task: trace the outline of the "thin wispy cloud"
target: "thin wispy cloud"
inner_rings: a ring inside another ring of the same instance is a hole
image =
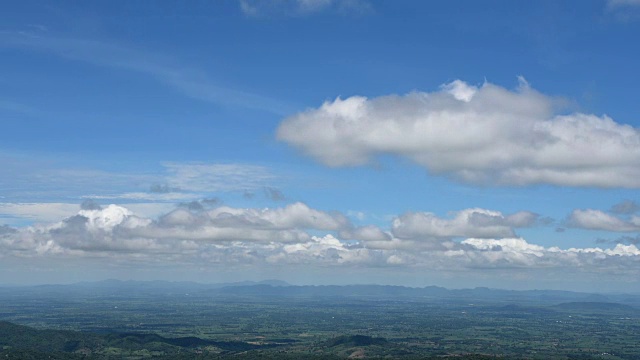
[[[607,0],[607,3],[608,7],[612,8],[621,7],[629,7],[640,6],[640,0]]]
[[[249,0],[239,0],[239,5],[242,12],[249,17],[275,16],[279,15],[292,16],[309,16],[324,12],[332,12],[344,15],[361,15],[371,12],[373,8],[370,2],[366,0],[277,0],[271,1]]]
[[[19,203],[42,202],[57,202],[70,199],[93,199],[102,202],[127,202],[131,201],[150,202],[148,201],[175,203],[205,198],[217,193],[234,192],[241,194],[248,191],[260,191],[266,187],[276,189],[272,186],[279,181],[279,177],[268,168],[260,165],[232,163],[170,162],[159,164],[135,171],[117,171],[86,167],[70,168],[68,164],[60,164],[50,158],[27,155],[6,155],[0,155],[0,166],[3,170],[0,174],[0,186],[3,190],[1,201]]]
[[[160,82],[168,85],[186,96],[221,106],[235,106],[265,111],[280,115],[289,114],[295,108],[290,104],[262,95],[219,85],[212,79],[213,75],[200,70],[182,66],[178,64],[178,60],[172,57],[155,54],[114,43],[89,39],[57,37],[46,34],[37,33],[1,31],[0,36],[0,46],[4,48],[17,48],[25,50],[45,52],[64,58],[89,63],[94,65],[121,69],[145,74]]]

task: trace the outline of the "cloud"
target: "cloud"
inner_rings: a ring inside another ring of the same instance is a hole
[[[175,65],[176,59],[142,51],[117,44],[88,39],[56,37],[41,33],[0,31],[0,47],[7,48],[17,48],[50,53],[65,58],[97,65],[137,72],[148,75],[160,82],[165,83],[186,96],[203,101],[227,106],[231,105],[260,110],[282,115],[289,113],[292,107],[284,102],[258,94],[221,86],[212,81],[209,75],[198,70]]]
[[[542,246],[531,244],[520,238],[507,239],[469,239],[462,241],[462,245],[469,246],[470,250],[454,251],[450,252],[451,256],[467,262],[467,266],[480,267],[582,267],[586,270],[597,268],[603,270],[607,268],[619,270],[619,265],[637,267],[640,263],[640,250],[634,245],[617,244],[613,249],[591,248],[571,248],[564,250],[557,247],[546,248]]]
[[[198,201],[197,199],[202,198],[211,193],[236,191],[243,192],[260,189],[271,189],[284,196],[279,190],[265,185],[277,180],[277,176],[271,173],[269,169],[263,166],[247,164],[177,163],[170,162],[163,163],[164,171],[153,179],[162,179],[166,184],[160,185],[154,184],[150,186],[149,192],[132,192],[85,195],[84,198],[96,199],[152,201],[175,202],[179,201],[184,202]],[[279,195],[274,192],[274,196]]]
[[[0,236],[7,234],[13,234],[17,232],[17,230],[7,225],[0,225]]]
[[[127,192],[123,193],[116,193],[104,195],[85,195],[82,197],[89,199],[106,199],[113,200],[117,199],[122,200],[131,200],[140,201],[144,200],[153,201],[178,201],[191,199],[200,197],[203,195],[198,193],[180,192],[159,193],[157,192]]]
[[[640,217],[632,216],[629,221],[624,220],[599,210],[589,209],[582,210],[578,209],[572,212],[568,219],[568,225],[578,228],[582,228],[592,230],[600,230],[616,232],[629,232],[640,231]]]
[[[640,0],[608,0],[606,5],[610,8],[627,7],[637,6],[640,6]]]
[[[70,261],[89,257],[95,259],[103,258],[119,264],[164,263],[200,265],[216,263],[229,268],[242,266],[297,264],[308,267],[409,267],[428,270],[458,271],[467,269],[530,269],[591,272],[616,275],[624,274],[640,276],[640,251],[635,244],[617,244],[612,248],[571,248],[545,247],[511,235],[510,226],[528,226],[536,223],[535,217],[524,212],[505,216],[498,212],[481,209],[469,209],[456,212],[451,219],[440,219],[429,213],[408,213],[400,216],[404,232],[414,237],[397,237],[398,223],[394,220],[388,231],[373,225],[354,227],[343,214],[318,210],[301,203],[292,203],[280,208],[238,208],[223,206],[207,209],[180,207],[153,219],[137,215],[134,211],[121,206],[111,205],[96,209],[83,209],[59,222],[17,228],[0,226],[0,254],[24,260],[30,258],[58,258]],[[422,236],[440,237],[436,245],[423,241]],[[461,235],[462,239],[454,241],[450,237]],[[474,237],[470,234],[478,234],[484,237]],[[488,235],[501,235],[494,238]]]
[[[364,226],[358,227],[351,229],[343,230],[340,234],[343,238],[363,241],[370,242],[388,242],[392,240],[392,235],[384,231],[378,227],[373,225],[368,225]]]
[[[278,176],[272,173],[269,168],[250,164],[234,163],[221,164],[215,163],[163,163],[160,170],[131,173],[108,172],[94,169],[69,169],[53,166],[45,159],[22,158],[20,162],[31,166],[17,165],[19,157],[3,159],[0,153],[0,165],[4,165],[5,170],[0,175],[0,187],[9,189],[2,195],[25,202],[35,197],[41,203],[43,198],[52,202],[58,198],[79,198],[92,200],[129,201],[187,202],[210,197],[212,193],[254,191],[265,188],[278,181]]]
[[[253,17],[282,15],[291,16],[307,16],[328,11],[335,12],[341,14],[354,14],[359,15],[371,12],[373,8],[369,2],[365,0],[277,0],[271,1],[249,0],[239,0],[240,9],[246,16]]]
[[[270,209],[242,209],[223,206],[206,211],[202,208],[194,209],[187,207],[180,207],[160,217],[157,221],[137,216],[127,208],[113,204],[99,209],[83,209],[61,221],[50,225],[33,226],[14,233],[10,227],[4,228],[2,234],[7,234],[12,237],[11,248],[16,248],[15,244],[22,244],[21,248],[42,249],[45,244],[51,245],[50,249],[56,253],[79,251],[139,251],[143,253],[173,249],[178,252],[186,243],[189,247],[194,245],[193,241],[208,243],[250,242],[277,243],[298,243],[312,241],[312,236],[306,230],[320,230],[337,231],[351,226],[346,217],[338,213],[331,213],[312,209],[301,203],[293,203],[282,208]]]
[[[533,225],[539,216],[529,212],[519,212],[511,215],[505,216],[499,212],[476,208],[463,210],[455,213],[452,219],[439,218],[435,214],[424,212],[410,212],[402,215],[393,220],[391,231],[396,237],[406,239],[450,239],[454,237],[481,237],[485,238],[500,237],[511,237],[515,235],[513,227],[527,227]]]
[[[168,185],[173,188],[178,188],[185,191],[200,192],[227,191],[240,191],[253,190],[263,188],[265,183],[275,180],[276,176],[271,173],[268,168],[261,166],[245,164],[220,164],[198,163],[175,163],[169,162],[163,164],[168,173],[166,180]]]
[[[429,170],[431,174],[448,176],[467,183],[478,184],[525,186],[535,184],[549,184],[565,186],[640,188],[640,133],[631,126],[617,123],[607,116],[578,113],[564,114],[559,113],[560,100],[535,91],[521,78],[519,87],[512,91],[490,83],[477,87],[459,80],[443,85],[437,92],[415,92],[404,95],[392,95],[369,99],[360,95],[326,102],[320,107],[301,112],[284,119],[277,130],[277,138],[287,143],[328,166],[337,167],[371,164],[378,155],[393,155],[407,158]]]
[[[614,20],[619,22],[626,23],[636,21],[640,19],[640,0],[608,0],[606,3],[605,14],[609,16]]]
[[[33,222],[40,223],[49,223],[58,222],[68,217],[77,215],[79,210],[100,210],[100,206],[97,207],[89,206],[84,201],[82,204],[72,203],[0,203],[0,217],[5,223],[17,225],[22,225]],[[153,217],[163,214],[175,207],[173,204],[163,203],[126,203],[121,205],[142,216]]]
[[[101,210],[102,208],[98,203],[91,199],[86,199],[80,204],[80,208],[83,210]]]
[[[627,200],[620,203],[616,204],[611,208],[611,212],[617,214],[632,214],[637,212],[640,211],[640,207],[635,201]]]
[[[167,193],[178,192],[181,190],[178,188],[172,188],[165,184],[152,184],[149,189],[149,192],[154,193],[166,194]]]
[[[278,189],[271,187],[264,187],[263,189],[265,194],[267,198],[273,201],[282,201],[286,200],[286,198],[283,192]]]
[[[640,235],[635,235],[637,236],[624,236],[617,239],[611,242],[617,243],[626,244],[640,245]],[[605,240],[604,240],[604,242],[609,242]]]
[[[342,214],[338,212],[331,213],[310,208],[306,204],[299,202],[288,205],[282,208],[248,209],[243,209],[227,207],[220,207],[209,211],[207,215],[212,219],[226,223],[233,223],[254,224],[259,227],[278,228],[276,229],[297,228],[337,231],[343,229],[351,227],[349,220]]]
[[[22,219],[27,219],[42,222],[53,222],[76,214],[79,208],[78,204],[62,203],[0,203],[0,216]]]
[[[208,199],[196,200],[190,202],[182,203],[178,204],[179,207],[185,208],[191,211],[203,211],[207,208],[212,206],[217,205],[222,201],[216,198],[206,198]]]

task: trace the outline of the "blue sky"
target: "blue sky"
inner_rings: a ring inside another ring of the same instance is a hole
[[[542,288],[637,292],[640,269],[640,198],[640,137],[637,99],[640,55],[633,45],[640,32],[640,3],[634,0],[517,2],[316,0],[151,2],[116,1],[86,2],[22,1],[7,5],[0,15],[0,169],[0,283],[46,283],[118,278],[223,281],[276,277],[295,283],[390,283],[416,286]]]

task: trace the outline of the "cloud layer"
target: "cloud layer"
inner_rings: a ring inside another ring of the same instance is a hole
[[[346,266],[367,267],[408,267],[437,270],[452,270],[490,268],[563,269],[616,274],[640,272],[640,250],[634,245],[617,244],[614,248],[572,248],[546,247],[530,243],[516,234],[518,228],[533,226],[539,223],[538,215],[524,211],[508,215],[485,209],[464,209],[445,218],[426,212],[405,213],[394,218],[387,230],[374,225],[355,227],[343,213],[322,211],[298,202],[275,208],[238,208],[223,206],[209,208],[181,206],[155,219],[142,217],[122,206],[86,206],[75,214],[59,222],[22,228],[0,227],[0,256],[22,258],[74,258],[101,257],[120,262],[166,262],[192,264],[220,264],[227,267],[254,265],[303,264],[308,267]]]
[[[427,168],[430,173],[448,176],[464,182],[476,184],[509,185],[551,184],[565,186],[610,187],[640,188],[640,132],[631,126],[617,123],[609,117],[581,113],[563,114],[559,113],[561,101],[532,89],[521,77],[520,84],[514,91],[489,83],[477,87],[459,80],[454,81],[433,92],[414,92],[403,96],[392,95],[369,99],[365,97],[355,96],[326,102],[320,107],[298,113],[285,119],[277,129],[277,137],[326,165],[334,167],[366,165],[380,155],[393,155],[407,158]]]

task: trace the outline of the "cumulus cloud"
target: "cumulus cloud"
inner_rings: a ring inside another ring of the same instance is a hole
[[[455,213],[453,218],[449,219],[439,218],[435,214],[424,212],[410,212],[402,215],[393,220],[392,227],[392,232],[397,238],[420,239],[434,239],[460,237],[511,237],[515,235],[513,228],[532,226],[539,216],[530,212],[520,212],[506,216],[499,212],[476,208],[463,210]]]
[[[337,212],[331,213],[313,209],[301,202],[297,202],[281,208],[251,209],[253,208],[245,209],[226,207],[221,207],[211,210],[207,214],[214,222],[231,224],[235,223],[250,224],[260,227],[277,228],[277,229],[296,228],[337,231],[351,226],[349,220],[342,214]]]
[[[303,203],[294,203],[278,208],[237,208],[226,206],[193,209],[188,206],[179,207],[155,219],[139,216],[134,211],[118,205],[82,209],[62,221],[23,228],[0,226],[0,256],[78,258],[87,256],[113,259],[121,262],[132,261],[199,263],[216,263],[228,266],[298,264],[306,266],[409,267],[437,270],[453,270],[486,268],[569,269],[584,271],[640,273],[640,251],[635,244],[617,244],[612,248],[575,248],[563,249],[535,244],[513,235],[513,228],[538,224],[537,215],[525,211],[509,215],[484,209],[467,209],[454,213],[448,218],[440,218],[430,213],[407,213],[394,218],[388,230],[375,225],[353,226],[343,214],[314,209]]]
[[[373,225],[368,225],[364,226],[358,227],[351,229],[344,230],[339,234],[344,238],[370,242],[375,241],[387,241],[392,240],[392,235],[384,231],[378,227]]]
[[[17,232],[17,230],[7,225],[0,225],[0,236],[7,234],[13,234]]]
[[[299,149],[304,153],[329,166],[356,166],[371,163],[377,156],[387,154],[405,157],[428,169],[430,173],[448,176],[467,183],[505,185],[551,184],[565,186],[614,187],[640,188],[640,135],[638,130],[628,125],[617,123],[606,115],[601,116],[579,113],[559,114],[559,100],[532,89],[527,82],[520,78],[520,84],[514,91],[490,83],[474,86],[459,80],[444,85],[437,91],[384,96],[370,99],[362,96],[354,96],[325,102],[322,106],[295,114],[283,120],[277,131],[277,138]]]
[[[529,243],[525,240],[520,238],[509,238],[505,239],[469,239],[462,241],[462,245],[468,246],[472,250],[454,251],[450,252],[451,257],[464,258],[471,266],[482,267],[511,266],[520,267],[583,267],[587,268],[592,266],[611,267],[616,267],[622,263],[638,266],[640,251],[635,245],[629,245],[617,244],[614,249],[591,248],[571,248],[564,250],[557,247],[546,248],[542,246]],[[619,262],[621,257],[626,258]],[[627,262],[627,258],[631,263]]]
[[[640,231],[640,217],[633,216],[627,221],[599,210],[589,209],[577,209],[571,213],[568,220],[568,224],[573,227],[595,230],[600,230],[618,232],[629,232]]]

